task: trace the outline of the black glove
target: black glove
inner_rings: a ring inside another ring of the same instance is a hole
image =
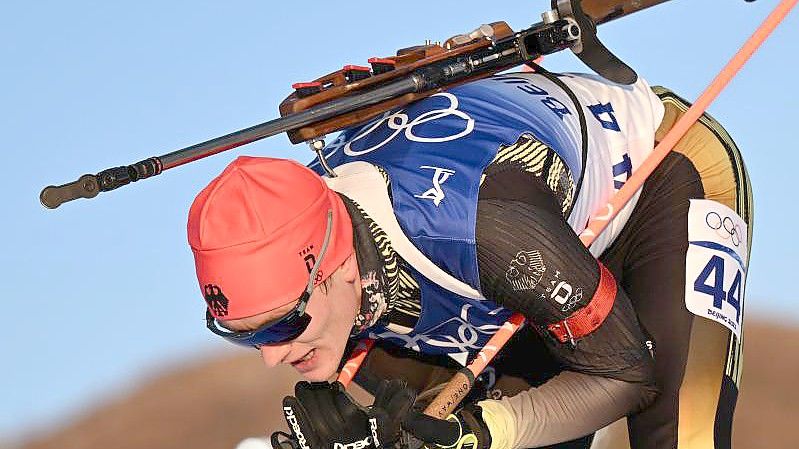
[[[322,382],[314,383],[300,382],[295,385],[295,396],[286,396],[283,401],[283,409],[285,417],[292,434],[288,440],[280,440],[281,436],[288,437],[284,432],[275,432],[272,436],[272,445],[276,448],[284,448],[288,445],[296,449],[343,449],[390,448],[401,434],[400,419],[407,414],[415,400],[415,394],[400,381],[383,381],[379,387],[374,406],[366,408],[357,404],[338,381],[334,383]]]
[[[450,449],[489,449],[491,444],[490,432],[482,418],[482,410],[477,404],[468,404],[444,420],[434,418],[421,413],[419,404],[413,408],[416,397],[415,392],[408,387],[404,381],[398,380],[384,381],[379,384],[375,394],[373,409],[379,408],[388,412],[395,423],[402,420],[402,435],[404,447],[412,448],[437,446]]]
[[[428,448],[431,444],[441,447],[456,449],[489,449],[491,445],[491,435],[481,415],[482,410],[477,404],[469,404],[443,420],[427,416],[417,412],[410,412],[403,422],[403,429],[425,443]]]

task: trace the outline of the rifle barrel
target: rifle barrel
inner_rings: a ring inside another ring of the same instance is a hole
[[[411,75],[366,92],[338,99],[301,112],[272,120],[244,129],[159,156],[149,158],[131,165],[109,168],[94,175],[88,174],[81,176],[78,180],[62,185],[45,187],[40,194],[40,201],[46,208],[53,209],[66,202],[81,198],[93,198],[101,192],[109,191],[139,180],[155,176],[166,170],[271,136],[306,126],[335,116],[409,93],[420,91],[429,84],[417,74]]]
[[[373,90],[328,102],[301,112],[272,120],[163,155],[157,158],[162,162],[163,170],[172,168],[243,145],[268,137],[296,129],[351,111],[374,104],[408,93],[416,92],[420,86],[418,78],[412,75]]]

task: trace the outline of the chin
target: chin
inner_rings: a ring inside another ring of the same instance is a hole
[[[305,379],[312,382],[320,382],[329,380],[337,373],[338,362],[331,357],[325,357],[324,351],[319,351],[312,359],[305,363],[294,366],[295,370]]]

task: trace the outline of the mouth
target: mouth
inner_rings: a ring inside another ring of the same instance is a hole
[[[290,363],[296,370],[302,373],[309,370],[313,367],[314,360],[316,353],[315,347],[309,351],[302,357]]]

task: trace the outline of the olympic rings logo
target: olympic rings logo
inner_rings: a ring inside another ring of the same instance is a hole
[[[399,340],[406,348],[421,352],[420,344],[425,344],[432,347],[439,348],[447,353],[462,353],[482,349],[483,345],[488,338],[497,332],[502,326],[488,323],[480,325],[472,323],[469,314],[472,305],[466,304],[462,306],[460,316],[455,316],[435,326],[417,334],[401,334],[390,331],[377,334],[377,338]],[[504,309],[498,308],[488,312],[488,315],[494,315]]]
[[[351,139],[345,143],[341,141],[332,142],[328,147],[330,151],[326,157],[332,156],[343,146],[345,154],[352,157],[364,155],[374,151],[384,146],[393,140],[402,132],[408,141],[427,143],[441,143],[456,140],[469,134],[474,130],[475,120],[466,113],[458,109],[459,103],[457,97],[447,92],[435,94],[430,97],[443,97],[450,101],[446,108],[427,111],[412,119],[402,110],[392,113],[387,112],[382,117],[371,124],[366,126]],[[425,137],[414,134],[414,127],[430,122],[444,118],[450,116],[454,116],[464,121],[463,130],[454,134],[435,137]],[[360,149],[353,149],[354,143],[370,135],[384,124],[391,132],[385,139],[373,145]]]
[[[739,246],[742,240],[743,235],[739,225],[734,222],[731,217],[727,216],[722,217],[719,213],[712,211],[707,213],[705,219],[707,226],[716,231],[717,235],[726,240],[729,239],[735,247]]]

